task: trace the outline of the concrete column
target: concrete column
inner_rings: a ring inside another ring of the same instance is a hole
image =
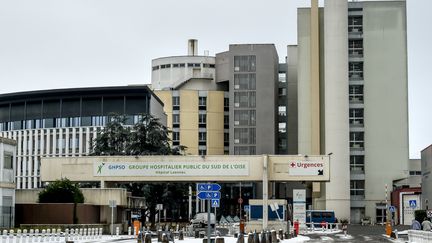
[[[350,196],[349,143],[349,132],[348,75],[348,28],[347,24],[348,14],[348,5],[347,1],[335,0],[326,0],[324,10],[324,44],[325,92],[325,154],[333,153],[331,157],[330,166],[330,182],[326,183],[325,192],[326,209],[335,211],[337,219],[349,219],[350,215]]]
[[[263,230],[266,230],[268,226],[268,155],[263,155]]]

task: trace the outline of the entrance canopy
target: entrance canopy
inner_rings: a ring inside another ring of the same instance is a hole
[[[63,178],[67,178],[72,181],[103,181],[107,182],[152,181],[228,181],[261,181],[265,180],[272,181],[329,181],[329,157],[324,155],[314,156],[293,156],[275,155],[243,156],[232,155],[228,156],[144,156],[140,157],[130,156],[105,156],[69,157],[57,158],[53,157],[41,159],[41,181],[52,181]]]

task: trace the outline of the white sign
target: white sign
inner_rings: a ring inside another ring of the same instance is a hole
[[[163,210],[163,204],[157,204],[156,206],[156,210]]]
[[[210,162],[204,162],[186,161],[182,162],[174,161],[157,161],[153,162],[94,162],[93,167],[93,175],[97,177],[102,176],[165,176],[169,177],[174,176],[249,176],[249,161],[231,162],[223,162],[225,161],[217,162],[214,161]]]
[[[307,223],[306,222],[306,190],[304,189],[294,189],[293,192],[293,218],[294,222],[298,220],[301,224]]]
[[[294,189],[293,192],[293,202],[306,202],[306,190],[304,189]]]
[[[432,210],[428,209],[430,210],[427,210],[427,216],[428,218],[432,218]]]
[[[116,208],[116,200],[109,200],[109,207],[114,208]]]
[[[319,160],[310,161],[294,160],[289,162],[289,175],[300,176],[311,176],[324,175],[324,161],[317,161]]]
[[[305,224],[306,222],[306,203],[293,203],[293,220],[294,222],[298,220],[300,224]]]

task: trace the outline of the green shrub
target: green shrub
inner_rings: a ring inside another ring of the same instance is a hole
[[[38,195],[39,199],[39,203],[84,203],[84,197],[81,191],[78,186],[74,184],[69,180],[65,178],[66,179],[57,180],[51,183],[43,190]]]

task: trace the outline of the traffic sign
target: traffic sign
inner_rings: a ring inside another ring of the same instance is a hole
[[[244,205],[244,211],[248,212],[249,210],[250,212],[250,206],[248,205]]]
[[[430,218],[432,218],[432,210],[428,209],[430,210],[427,210],[426,214],[427,212],[427,217]]]
[[[214,183],[199,183],[197,184],[198,190],[199,191],[219,191],[221,188],[222,187],[218,184]]]
[[[211,199],[211,206],[214,207],[220,207],[220,199]]]
[[[220,199],[220,192],[208,192],[202,191],[197,194],[198,198],[202,200],[213,199]]]
[[[243,199],[241,197],[238,199],[238,203],[241,204],[243,203]]]
[[[409,206],[413,209],[415,209],[417,206],[416,200],[409,200]]]
[[[395,206],[389,206],[389,211],[393,213],[393,212],[397,211],[396,210]]]

